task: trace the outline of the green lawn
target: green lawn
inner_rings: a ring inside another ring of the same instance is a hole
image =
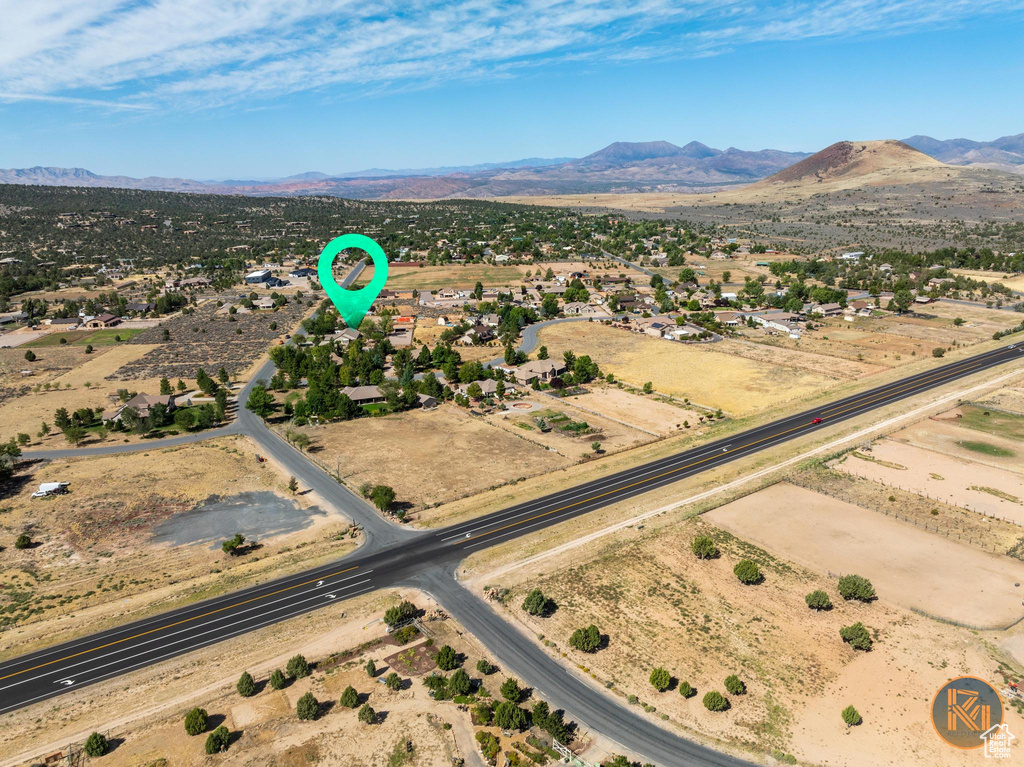
[[[960,426],[1011,439],[1024,441],[1024,416],[992,410],[987,410],[980,406],[970,405],[962,408],[963,415],[959,422]]]
[[[23,348],[34,348],[49,347],[61,345],[61,339],[66,340],[67,345],[81,346],[90,345],[95,346],[113,345],[119,342],[115,339],[120,338],[121,342],[126,341],[142,332],[145,329],[114,329],[71,331],[60,333],[53,333],[25,344]]]
[[[1012,451],[986,442],[976,441],[959,441],[960,446],[972,451],[995,457],[1011,457],[1016,454]]]

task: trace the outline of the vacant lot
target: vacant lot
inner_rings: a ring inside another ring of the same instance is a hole
[[[334,540],[333,536],[347,530],[348,523],[326,510],[312,509],[310,496],[291,496],[286,487],[288,479],[266,464],[256,462],[254,446],[245,438],[235,437],[123,456],[95,456],[32,464],[16,473],[13,487],[0,504],[5,510],[0,519],[0,576],[7,588],[0,590],[3,620],[20,628],[0,635],[0,655],[54,631],[53,618],[59,618],[62,630],[72,631],[83,621],[95,631],[110,615],[141,612],[218,593],[325,556],[336,556],[352,546],[348,539]],[[159,544],[153,533],[215,497],[228,500],[242,492],[275,491],[284,497],[286,509],[269,510],[265,522],[249,517],[247,527],[266,531],[256,536],[262,547],[252,554],[235,558],[222,553],[201,531],[225,523],[223,511],[215,518],[189,517],[192,535],[164,535],[164,539],[194,540],[194,545]],[[52,481],[70,482],[69,494],[37,499],[29,498],[40,483]],[[23,532],[28,532],[36,545],[24,550],[14,549],[13,540]],[[288,553],[301,541],[301,552]],[[292,532],[274,535],[273,530]]]
[[[1020,291],[1024,291],[1024,275],[1019,274],[963,269],[951,269],[950,271],[956,274],[966,276],[976,280],[992,283],[1000,283],[1013,290]]]
[[[443,406],[432,411],[415,410],[397,414],[340,422],[303,430],[312,438],[311,457],[332,473],[338,473],[349,487],[357,489],[365,483],[390,485],[396,490],[398,503],[414,508],[452,500],[518,479],[558,469],[570,464],[570,460],[453,406]]]
[[[587,386],[588,394],[565,398],[565,401],[634,426],[666,436],[685,429],[684,424],[688,422],[691,429],[696,429],[701,418],[705,414],[693,409],[681,408],[652,396],[644,396],[611,386],[595,384]]]
[[[983,407],[989,406],[993,407],[1000,408],[1013,414],[1024,416],[1024,388],[1011,386],[1000,389],[981,399],[978,404]]]
[[[939,617],[978,626],[1004,626],[1024,615],[1021,592],[1013,583],[1024,581],[1024,563],[984,552],[873,511],[782,482],[708,513],[705,519],[816,572],[856,573],[871,579],[880,598]]]
[[[455,265],[412,267],[389,267],[387,286],[390,290],[405,289],[415,289],[426,291],[444,288],[452,288],[472,290],[479,281],[486,287],[500,287],[518,284],[532,267],[524,266],[496,266],[484,264]],[[370,266],[360,274],[359,284],[367,284],[372,278],[374,270]]]
[[[854,452],[834,466],[837,470],[907,490],[990,516],[1002,517],[1024,526],[1024,479],[1020,474],[979,464],[910,445],[884,439],[875,443],[869,451]]]
[[[975,464],[981,464],[1020,473],[1024,465],[1021,460],[1024,450],[1020,442],[998,434],[961,427],[955,416],[955,411],[948,411],[940,416],[913,424],[890,435],[890,439],[924,448],[928,450],[957,458]]]
[[[599,324],[582,322],[551,325],[540,331],[539,337],[553,358],[560,358],[564,350],[571,349],[578,355],[590,355],[602,370],[638,387],[650,380],[656,391],[691,400],[706,407],[719,408],[733,415],[744,415],[821,391],[839,383],[840,379],[829,374],[738,356],[750,352],[743,344],[733,341],[696,346],[656,339]]]

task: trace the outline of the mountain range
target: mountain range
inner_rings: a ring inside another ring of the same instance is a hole
[[[117,188],[262,196],[325,195],[367,199],[427,199],[582,194],[656,192],[696,193],[723,190],[768,178],[809,158],[810,153],[765,149],[752,152],[733,148],[721,150],[693,141],[681,147],[666,141],[615,142],[582,158],[530,158],[498,163],[413,169],[370,169],[334,174],[313,171],[276,179],[199,181],[185,178],[102,176],[81,168],[36,167],[24,169],[0,169],[0,183]],[[901,143],[947,164],[990,168],[1024,174],[1024,133],[985,142],[957,139],[942,141],[925,136],[914,136]]]

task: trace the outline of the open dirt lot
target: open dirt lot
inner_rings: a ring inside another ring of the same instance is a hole
[[[1004,626],[1024,616],[1021,591],[1013,583],[1024,581],[1024,563],[987,553],[872,511],[782,482],[707,513],[705,519],[779,555],[821,573],[860,574],[872,581],[881,599],[943,618],[977,626]]]
[[[398,503],[414,508],[460,498],[518,479],[562,468],[571,463],[569,459],[453,406],[446,405],[431,411],[418,410],[303,429],[312,439],[311,457],[332,473],[339,473],[346,484],[356,490],[365,483],[390,485],[395,489]]]
[[[1006,387],[998,390],[987,396],[981,398],[977,403],[983,407],[986,406],[996,407],[1013,414],[1024,416],[1024,387]]]
[[[870,450],[851,453],[842,461],[835,464],[837,470],[910,491],[957,506],[1024,525],[1024,478],[1020,474],[937,453],[916,446],[883,439],[873,444]]]
[[[894,432],[889,439],[924,448],[930,451],[953,457],[972,464],[990,466],[1001,469],[1018,472],[1024,471],[1022,460],[1024,449],[1020,441],[995,433],[989,433],[961,426],[962,420],[956,419],[954,410]]]
[[[485,264],[468,264],[415,267],[390,267],[387,288],[392,289],[417,289],[421,291],[445,288],[473,289],[478,281],[485,287],[500,287],[519,284],[527,271],[536,269],[530,266],[501,266]],[[373,268],[369,267],[360,274],[359,284],[369,283],[373,275]]]
[[[254,446],[244,437],[232,437],[126,456],[98,456],[42,462],[20,469],[8,494],[2,499],[0,573],[5,588],[0,591],[3,625],[18,627],[0,634],[0,655],[27,652],[35,641],[54,643],[54,632],[96,631],[108,620],[119,621],[266,579],[320,558],[336,557],[353,548],[356,541],[347,537],[348,521],[312,505],[315,499],[305,495],[288,497],[287,480],[267,463],[256,463]],[[242,493],[280,493],[284,504],[278,508],[262,495],[249,499],[267,505],[266,516],[244,522],[261,547],[246,555],[234,557],[221,553],[215,534],[230,511],[202,505],[211,498],[231,499]],[[37,500],[29,497],[40,481],[70,481],[69,493]],[[176,521],[199,507],[208,508],[208,514],[188,517],[189,536],[173,529]],[[14,549],[13,538],[27,531],[37,545],[23,550]]]
[[[739,356],[751,353],[745,345],[733,341],[696,346],[665,341],[594,323],[564,323],[543,328],[538,336],[553,358],[560,358],[564,350],[571,349],[578,355],[590,355],[601,369],[632,385],[641,386],[649,380],[656,391],[682,398],[687,398],[700,405],[721,409],[733,415],[744,415],[834,386],[840,379],[822,373]],[[821,369],[829,370],[830,366],[823,365]]]
[[[634,694],[653,719],[711,739],[745,747],[757,762],[774,748],[808,763],[846,766],[924,764],[944,767],[963,764],[963,756],[937,739],[924,712],[936,689],[956,674],[972,674],[1000,683],[997,667],[1003,655],[968,631],[920,617],[889,601],[888,589],[871,605],[843,602],[825,571],[810,572],[715,527],[706,517],[662,522],[590,543],[563,555],[504,574],[488,585],[512,590],[504,601],[508,616],[544,638],[543,644],[624,703]],[[729,695],[731,710],[711,715],[700,703],[710,689],[724,692],[723,679],[734,672],[746,683],[746,695]],[[608,637],[606,647],[589,656],[570,649],[567,640],[573,629],[593,623]],[[839,627],[862,621],[872,632],[876,642],[870,654],[853,651],[838,636]],[[696,696],[684,700],[675,685],[660,694],[647,681],[651,670],[659,665],[697,689]],[[549,618],[531,618],[519,608],[525,593],[537,586],[559,606]],[[742,587],[731,570],[741,556],[759,562],[766,579],[758,586]],[[711,534],[721,551],[720,558],[702,561],[689,554],[689,541],[697,534]],[[803,595],[819,587],[829,592],[836,607],[827,613],[812,613],[806,606]],[[852,703],[865,718],[862,726],[847,730],[838,713]],[[1011,730],[1021,717],[1011,710],[1008,715]]]
[[[700,418],[705,414],[693,409],[682,408],[651,396],[644,396],[611,386],[595,384],[587,386],[587,394],[564,398],[563,401],[597,412],[606,416],[664,436],[675,433],[684,428],[683,423],[689,422],[691,430],[696,429]]]

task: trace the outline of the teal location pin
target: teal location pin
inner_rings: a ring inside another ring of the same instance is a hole
[[[383,249],[373,239],[361,234],[350,233],[335,238],[326,245],[319,257],[317,270],[319,280],[325,291],[347,325],[352,328],[357,328],[386,283],[388,275],[388,261]],[[333,274],[333,263],[338,253],[347,248],[357,248],[367,253],[372,259],[374,270],[374,276],[368,285],[358,290],[349,290],[336,283]]]

